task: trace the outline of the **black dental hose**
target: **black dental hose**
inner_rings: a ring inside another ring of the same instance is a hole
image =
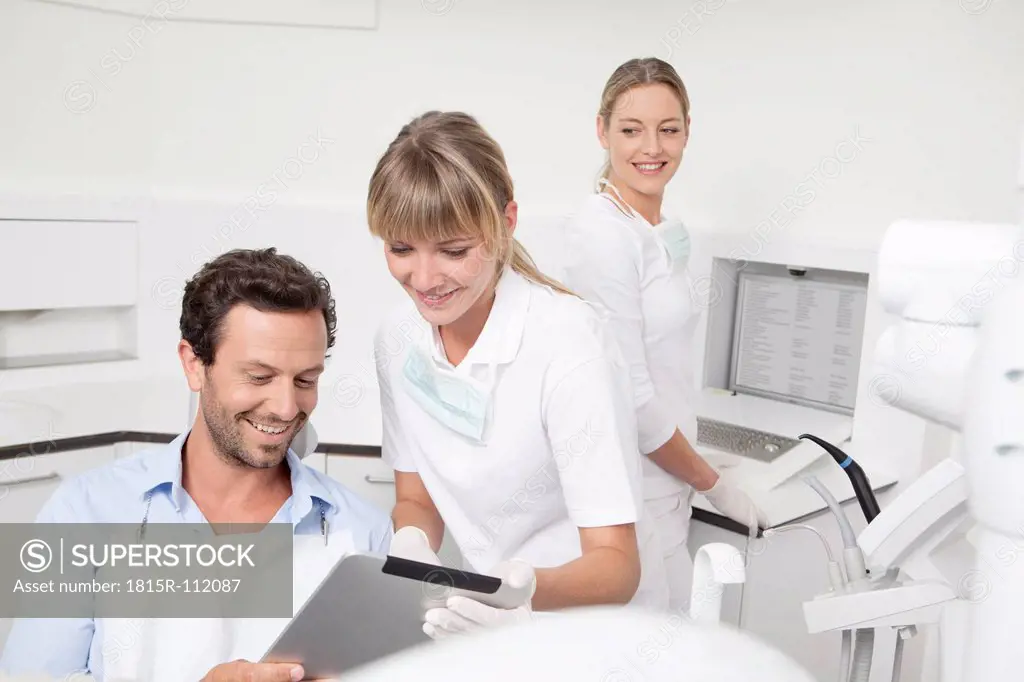
[[[880,509],[867,476],[855,460],[833,444],[811,434],[801,434],[798,438],[809,440],[817,444],[829,453],[832,457],[847,474],[849,478],[859,504],[866,519],[869,524],[880,512]]]

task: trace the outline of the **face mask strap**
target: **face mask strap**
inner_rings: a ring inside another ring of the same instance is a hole
[[[639,214],[626,202],[617,188],[609,181],[605,178],[601,178],[598,182],[599,186],[607,186],[615,195],[614,199],[607,192],[601,191],[618,209],[628,217],[633,218],[639,217]]]

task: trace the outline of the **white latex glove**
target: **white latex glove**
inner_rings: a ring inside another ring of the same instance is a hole
[[[512,609],[506,609],[493,607],[465,596],[458,595],[449,597],[443,607],[429,609],[426,613],[423,631],[435,641],[449,636],[473,632],[485,628],[527,622],[533,618],[530,601],[523,605]],[[536,576],[533,568],[523,561],[514,559],[497,565],[490,574],[501,579],[516,588],[528,587],[531,598],[536,588]]]
[[[406,526],[394,533],[388,555],[438,566],[443,568],[443,564],[440,559],[431,548],[428,537],[422,529],[414,526]],[[444,580],[431,580],[428,574],[428,579],[423,585],[423,598],[421,604],[425,614],[431,609],[444,606],[449,589],[446,585],[451,583]]]
[[[756,537],[759,529],[767,527],[767,522],[765,514],[754,502],[747,493],[735,485],[726,480],[725,476],[720,475],[717,481],[709,490],[699,492],[720,512],[731,519],[750,528],[750,537]]]
[[[434,565],[441,566],[441,561],[431,548],[428,537],[422,529],[414,526],[405,526],[394,533],[391,542],[388,554],[392,556]]]

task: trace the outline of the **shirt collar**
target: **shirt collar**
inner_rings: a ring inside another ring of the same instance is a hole
[[[295,452],[290,447],[285,458],[290,468],[292,491],[291,501],[292,509],[292,522],[297,523],[307,516],[314,506],[321,502],[331,508],[337,508],[338,504],[334,495],[310,467],[306,466]]]
[[[178,511],[182,509],[185,493],[182,483],[182,449],[191,430],[179,435],[172,441],[156,456],[146,458],[143,463],[144,469],[142,497],[160,488],[169,489],[171,499]],[[323,482],[308,468],[290,447],[285,457],[290,470],[292,493],[290,501],[292,513],[292,521],[297,523],[309,513],[317,501],[321,501],[330,507],[338,507],[336,498]]]
[[[181,458],[183,446],[191,430],[178,435],[155,456],[144,458],[141,463],[144,468],[143,481],[143,489],[140,493],[143,497],[158,488],[170,488],[172,498],[176,507],[180,508],[180,503],[182,467]]]
[[[531,281],[510,267],[505,267],[495,289],[495,299],[483,329],[466,356],[464,363],[486,365],[508,363],[516,358],[524,332],[532,289]],[[433,359],[440,364],[450,366],[445,355],[437,327],[432,327],[432,336],[431,351]]]

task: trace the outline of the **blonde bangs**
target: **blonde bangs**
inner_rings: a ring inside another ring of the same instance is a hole
[[[496,208],[487,188],[474,170],[449,158],[429,158],[422,150],[415,150],[420,153],[399,154],[391,158],[373,178],[368,204],[368,219],[371,233],[387,243],[441,242],[463,238],[482,239],[487,246],[491,246],[498,231]]]
[[[564,286],[540,272],[524,248],[511,236],[505,216],[506,205],[514,200],[514,187],[501,149],[473,117],[463,112],[429,111],[406,124],[377,163],[369,184],[366,211],[371,234],[387,243],[413,244],[417,242],[441,242],[458,239],[481,240],[486,251],[497,261],[498,273],[507,266],[536,283],[572,295]]]

